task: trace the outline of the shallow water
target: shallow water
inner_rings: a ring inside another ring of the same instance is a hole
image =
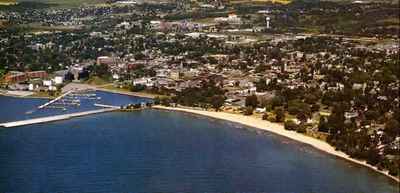
[[[209,193],[236,192],[308,193],[312,192],[331,193],[385,193],[398,192],[397,184],[387,178],[368,169],[321,152],[309,146],[268,133],[223,121],[177,112],[171,112],[156,110],[145,110],[127,113],[120,112],[100,114],[63,121],[0,130],[0,192],[144,192],[205,192]],[[0,97],[0,117],[4,120],[13,119],[12,113],[19,114],[44,101],[35,99],[20,99]],[[103,93],[109,100],[109,104],[120,104],[127,101],[144,100],[133,97],[121,98]],[[39,116],[32,112],[31,116]],[[2,107],[7,104],[7,109]]]

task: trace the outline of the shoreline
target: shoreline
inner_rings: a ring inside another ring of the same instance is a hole
[[[176,111],[189,113],[208,117],[221,120],[228,121],[270,132],[304,144],[307,144],[318,150],[335,156],[368,168],[376,172],[384,175],[397,183],[400,183],[400,178],[395,177],[388,174],[388,171],[382,171],[377,169],[377,167],[371,165],[366,163],[366,161],[359,160],[352,158],[348,155],[343,152],[335,150],[335,148],[326,142],[315,138],[298,133],[294,131],[285,130],[283,124],[274,123],[264,120],[258,119],[254,117],[235,114],[224,112],[219,112],[209,111],[190,109],[175,107],[168,107],[157,105],[155,105],[151,108],[170,111]],[[149,94],[119,91],[101,88],[96,87],[95,90],[117,94],[146,98],[153,99],[157,96]],[[0,92],[0,96],[6,96],[20,98],[32,98],[51,99],[46,97],[22,96],[11,96]]]
[[[285,130],[283,125],[277,123],[273,123],[265,120],[258,119],[254,117],[246,116],[237,114],[233,114],[224,112],[217,112],[198,110],[181,108],[177,107],[168,107],[156,105],[151,108],[170,111],[176,111],[189,113],[204,116],[221,120],[228,121],[241,124],[247,126],[270,132],[302,143],[307,144],[321,151],[335,156],[368,168],[378,173],[382,174],[400,184],[400,179],[393,176],[389,175],[387,171],[382,171],[377,169],[377,167],[367,164],[366,161],[363,161],[352,158],[348,155],[340,151],[336,151],[334,147],[324,141],[314,138],[292,131]]]
[[[9,94],[0,92],[0,96],[11,97],[15,98],[30,99],[51,99],[55,97],[36,96],[31,96],[33,95],[26,96],[22,96]]]

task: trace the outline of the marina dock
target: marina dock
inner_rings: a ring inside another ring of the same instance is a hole
[[[61,115],[50,116],[46,117],[36,118],[26,120],[3,123],[0,123],[0,127],[6,127],[6,128],[22,126],[42,123],[51,122],[69,119],[76,117],[86,116],[89,115],[108,112],[119,110],[119,108],[103,108],[105,109],[101,109],[89,111],[74,113],[67,114]]]

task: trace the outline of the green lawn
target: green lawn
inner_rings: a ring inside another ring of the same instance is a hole
[[[16,0],[0,0],[0,5],[12,5],[16,4]]]
[[[95,76],[92,77],[88,80],[86,82],[87,84],[99,86],[97,85],[104,85],[109,83],[111,83],[99,77]]]

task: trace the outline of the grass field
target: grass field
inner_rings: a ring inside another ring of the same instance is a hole
[[[111,83],[99,77],[95,76],[92,77],[90,77],[85,83],[87,84],[99,86],[100,85],[105,85],[109,83]]]
[[[17,3],[16,0],[0,0],[0,5],[15,5]]]

